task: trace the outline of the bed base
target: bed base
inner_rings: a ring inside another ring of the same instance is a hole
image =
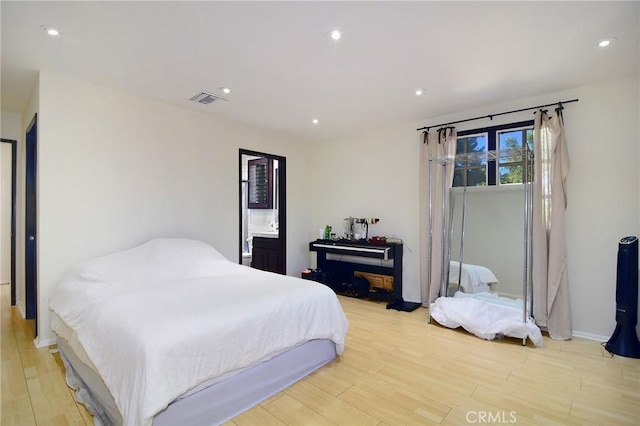
[[[153,426],[166,426],[180,424],[220,424],[234,417],[284,389],[336,358],[335,344],[329,340],[311,340],[258,365],[220,379],[215,379],[189,392],[169,405],[166,409],[155,416]],[[66,368],[67,383],[78,391],[76,395],[77,400],[87,406],[94,416],[95,424],[122,424],[122,418],[105,384],[95,371],[82,362],[63,339],[59,339],[58,347]]]

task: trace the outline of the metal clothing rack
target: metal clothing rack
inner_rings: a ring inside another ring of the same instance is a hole
[[[533,164],[533,153],[525,142],[524,148],[512,148],[504,150],[494,150],[461,154],[450,156],[430,157],[429,162],[429,233],[428,258],[430,270],[433,259],[433,238],[434,234],[433,223],[437,208],[433,203],[433,192],[438,189],[433,187],[434,168],[439,166],[444,169],[448,165],[453,166],[457,163],[467,164],[474,162],[484,161],[488,162],[502,159],[521,160],[523,165],[524,216],[523,277],[522,291],[523,301],[523,323],[527,324],[528,312],[532,312],[532,243],[533,185],[530,172]],[[446,213],[445,197],[448,185],[441,178],[441,186],[442,204],[440,212],[443,224],[441,232],[443,247],[441,260],[442,274],[440,289],[440,296],[448,296],[449,274],[449,267],[451,259],[451,248],[453,236],[453,215],[454,205],[453,188],[449,187],[449,215],[445,219]],[[467,198],[467,190],[466,173],[463,173],[463,204],[462,208],[459,258],[460,266],[457,282],[459,291],[461,285],[461,274],[464,256],[464,241]],[[427,282],[427,293],[430,308],[431,300],[432,274],[429,270]],[[431,323],[431,312],[429,308],[428,315],[428,322]],[[524,347],[526,343],[526,336],[522,342]]]

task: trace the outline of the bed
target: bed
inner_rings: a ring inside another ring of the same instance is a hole
[[[463,263],[462,268],[462,272],[460,275],[460,262],[451,260],[450,262],[449,277],[449,287],[457,289],[459,277],[460,279],[460,286],[462,291],[466,293],[477,293],[493,291],[494,287],[499,281],[490,269],[483,266]]]
[[[466,294],[462,292],[456,292],[453,297],[440,297],[431,304],[430,317],[445,327],[454,328],[462,327],[469,332],[481,338],[489,340],[504,337],[513,337],[525,340],[529,338],[535,346],[541,347],[543,343],[542,333],[529,314],[525,323],[523,319],[523,300],[515,300],[485,292],[473,294]]]
[[[335,294],[326,286],[310,281],[257,270],[230,262],[211,246],[200,241],[176,239],[157,239],[134,248],[79,264],[66,273],[51,298],[52,328],[58,337],[58,347],[65,364],[68,384],[77,389],[77,398],[93,411],[96,424],[153,425],[189,424],[219,424],[276,393],[330,361],[343,351],[348,323]]]

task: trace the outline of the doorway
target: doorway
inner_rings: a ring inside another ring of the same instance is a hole
[[[239,149],[239,263],[259,269],[282,274],[286,274],[286,158],[276,155]]]
[[[25,143],[26,164],[25,171],[25,297],[26,319],[35,319],[35,333],[37,337],[37,113],[27,128]]]
[[[17,156],[17,140],[1,139],[2,145],[2,178],[2,248],[2,285],[6,280],[7,258],[9,265],[9,271],[8,280],[10,284],[10,292],[11,306],[16,305],[16,239],[16,218],[17,214],[16,195],[16,178]],[[10,187],[10,196],[4,192]],[[9,257],[6,257],[5,251],[8,247]],[[9,236],[7,239],[7,234],[8,231]]]

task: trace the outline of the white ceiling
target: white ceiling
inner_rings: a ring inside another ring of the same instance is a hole
[[[639,74],[640,30],[640,2],[366,2],[265,2],[125,2],[14,2],[1,1],[1,109],[20,113],[34,86],[39,70],[54,72],[228,118],[289,132],[303,138],[318,139],[340,137],[368,128],[400,124],[614,79]],[[219,101],[207,106],[187,101],[200,90],[219,94],[223,85],[233,89],[228,102]],[[50,38],[40,25],[52,25],[63,31],[63,37]],[[336,27],[344,31],[344,36],[338,43],[328,39],[327,33]],[[614,36],[618,40],[607,49],[597,47],[598,40]],[[413,92],[421,87],[426,93],[418,98]]]

